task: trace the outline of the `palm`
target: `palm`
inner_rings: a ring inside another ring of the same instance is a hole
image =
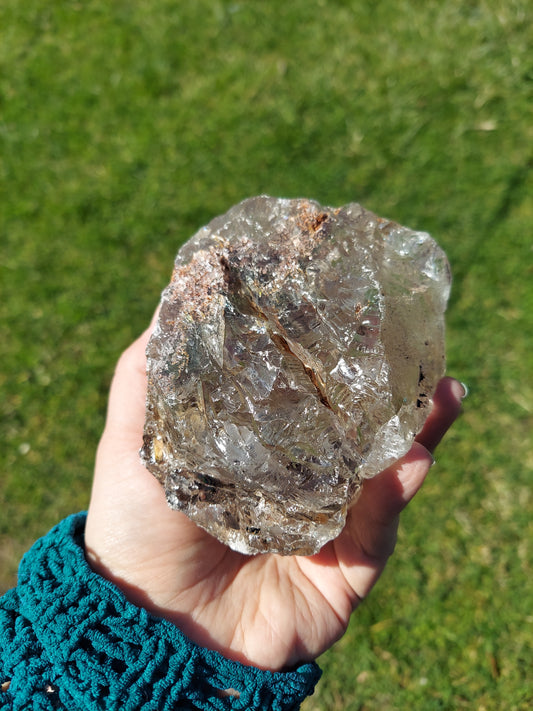
[[[279,668],[312,658],[332,644],[344,631],[352,609],[342,574],[334,566],[328,567],[326,558],[334,553],[332,543],[315,560],[274,555],[244,556],[229,549],[190,522],[186,517],[168,509],[161,487],[139,463],[134,448],[131,456],[115,462],[109,461],[105,436],[99,451],[99,461],[104,458],[113,472],[122,472],[112,484],[107,476],[102,491],[96,479],[86,534],[87,547],[93,566],[116,583],[136,603],[174,622],[195,641],[238,660],[266,668]],[[318,577],[331,594],[331,602],[325,599],[316,582]]]
[[[315,658],[343,634],[354,606],[372,588],[394,546],[398,514],[420,486],[432,460],[426,449],[416,444],[403,461],[366,484],[341,536],[312,557],[284,557],[276,555],[244,556],[225,547],[186,518],[168,507],[161,487],[139,462],[138,452],[144,418],[145,381],[144,354],[147,333],[127,351],[113,384],[106,428],[99,447],[93,492],[86,530],[86,544],[89,561],[96,570],[114,581],[132,601],[176,623],[194,642],[220,651],[231,658],[265,668],[279,669]],[[421,439],[432,448],[456,416],[459,405],[459,385],[450,379]]]

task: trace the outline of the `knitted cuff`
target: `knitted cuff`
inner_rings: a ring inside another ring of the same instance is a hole
[[[59,708],[116,711],[189,709],[267,711],[292,711],[298,709],[303,699],[311,694],[320,676],[317,664],[305,664],[293,672],[279,673],[269,672],[228,660],[218,653],[197,646],[170,622],[153,616],[129,602],[113,584],[94,573],[85,560],[84,543],[85,512],[66,518],[34,545],[21,561],[17,592],[19,603],[17,611],[10,597],[11,611],[0,609],[0,617],[9,613],[11,621],[0,633],[4,671],[6,654],[14,659],[11,683],[7,692],[12,698],[12,708],[27,708],[16,703],[17,693],[26,696],[33,692],[33,708]],[[230,695],[224,695],[225,690],[233,690]]]

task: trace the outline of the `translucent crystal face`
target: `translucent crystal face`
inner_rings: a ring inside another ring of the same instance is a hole
[[[284,200],[262,196],[243,201],[199,231],[178,252],[171,282],[163,293],[158,323],[147,347],[148,389],[142,461],[164,486],[168,502],[233,549],[246,553],[313,554],[342,531],[348,508],[357,495],[364,478],[371,477],[405,453],[428,415],[435,386],[444,373],[444,315],[451,282],[446,256],[430,236],[380,218],[355,203],[333,209],[308,200]]]

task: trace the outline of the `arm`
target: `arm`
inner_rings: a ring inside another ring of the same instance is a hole
[[[352,612],[378,579],[394,547],[399,514],[421,486],[433,460],[430,452],[459,413],[462,387],[449,377],[440,382],[428,422],[409,453],[393,466],[366,483],[341,535],[313,557],[243,556],[228,549],[167,505],[162,488],[139,462],[138,453],[144,419],[146,331],[121,357],[112,385],[106,427],[99,447],[89,514],[70,517],[34,546],[21,564],[18,588],[4,596],[0,605],[1,680],[0,709],[5,698],[16,708],[25,708],[24,699],[35,708],[126,709],[296,709],[318,680],[319,670],[312,661],[343,635]]]

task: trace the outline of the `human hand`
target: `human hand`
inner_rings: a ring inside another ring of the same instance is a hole
[[[361,494],[350,511],[342,534],[311,557],[268,555],[246,556],[232,551],[181,514],[168,508],[162,486],[141,464],[139,457],[145,414],[146,376],[145,350],[151,327],[124,352],[117,366],[111,389],[106,424],[98,449],[94,481],[85,534],[86,556],[91,568],[117,585],[131,602],[175,623],[195,643],[223,653],[225,657],[266,669],[283,670],[316,658],[344,634],[351,614],[378,579],[395,545],[400,512],[419,490],[433,461],[431,453],[459,413],[463,389],[458,381],[445,377],[438,385],[431,414],[412,447],[403,458],[376,477],[365,482]]]

